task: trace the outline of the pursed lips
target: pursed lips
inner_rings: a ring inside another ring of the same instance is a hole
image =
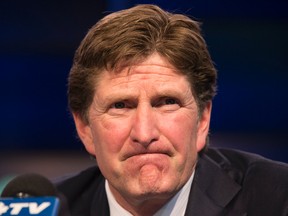
[[[148,158],[149,156],[154,157],[161,156],[165,156],[172,157],[172,153],[169,151],[159,150],[155,151],[147,150],[141,150],[143,151],[139,151],[129,152],[125,154],[124,154],[122,158],[123,158],[122,161],[124,161],[128,159],[130,159],[134,157],[146,157]]]

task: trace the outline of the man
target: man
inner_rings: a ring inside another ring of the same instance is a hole
[[[203,216],[224,215],[274,215],[288,215],[288,165],[273,162],[257,156],[230,150],[208,149],[207,144],[212,103],[216,90],[216,72],[200,30],[199,24],[184,15],[168,13],[154,5],[141,5],[108,15],[92,27],[76,52],[73,65],[69,76],[68,97],[78,134],[88,152],[96,158],[97,166],[87,170],[61,183],[58,188],[66,196],[72,215],[78,216],[99,215],[148,215],[199,215]]]

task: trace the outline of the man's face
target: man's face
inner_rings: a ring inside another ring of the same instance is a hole
[[[118,73],[105,71],[100,76],[97,83],[94,99],[89,111],[89,124],[85,124],[78,115],[74,114],[75,121],[78,133],[88,151],[96,157],[99,168],[108,181],[111,191],[119,202],[124,196],[126,200],[136,201],[159,198],[163,199],[172,197],[185,184],[193,172],[197,158],[197,154],[204,146],[209,127],[211,104],[207,104],[201,116],[199,116],[195,99],[191,91],[191,87],[185,76],[176,71],[174,67],[157,54],[153,54],[143,62],[124,69]]]

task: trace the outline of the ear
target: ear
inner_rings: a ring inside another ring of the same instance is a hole
[[[78,135],[84,145],[86,149],[90,154],[95,156],[95,150],[94,146],[92,133],[90,125],[80,117],[80,115],[76,113],[73,113],[73,117]]]
[[[212,106],[212,102],[211,101],[207,103],[204,108],[202,114],[199,118],[198,127],[197,145],[197,152],[201,151],[205,146],[206,144],[207,138],[209,131],[210,122]]]

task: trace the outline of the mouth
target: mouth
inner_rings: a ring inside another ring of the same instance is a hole
[[[130,152],[124,155],[123,157],[123,161],[126,160],[133,158],[139,157],[140,158],[154,158],[166,156],[171,157],[172,155],[172,154],[166,151],[144,151],[142,152]]]

